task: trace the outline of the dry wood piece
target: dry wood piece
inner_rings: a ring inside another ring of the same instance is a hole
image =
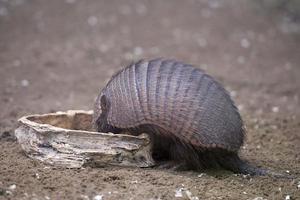
[[[35,115],[25,116],[19,119],[19,128],[15,130],[15,134],[21,146],[28,156],[32,158],[57,167],[77,168],[88,165],[93,166],[115,165],[122,166],[149,167],[155,165],[151,153],[151,142],[149,137],[145,134],[138,136],[133,136],[121,134],[104,133],[94,132],[91,122],[93,111],[70,110],[66,112],[61,112],[39,115]]]

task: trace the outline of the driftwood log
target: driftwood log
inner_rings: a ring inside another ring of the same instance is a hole
[[[145,134],[138,136],[133,136],[122,134],[103,133],[95,132],[92,128],[92,111],[83,111],[71,110],[66,112],[61,112],[39,115],[35,115],[25,116],[19,119],[19,127],[16,129],[15,134],[22,148],[29,157],[57,167],[76,168],[88,165],[93,166],[115,165],[120,166],[149,167],[155,165],[151,153],[151,142],[149,137]]]

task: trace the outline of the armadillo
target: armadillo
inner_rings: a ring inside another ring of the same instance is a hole
[[[153,157],[158,160],[169,159],[182,164],[188,169],[200,170],[210,168],[223,168],[238,173],[256,175],[266,175],[270,171],[255,167],[240,159],[238,152],[243,143],[245,136],[245,131],[242,119],[231,97],[221,84],[202,70],[189,64],[173,60],[159,58],[148,61],[142,60],[131,64],[114,75],[98,95],[94,108],[94,123],[98,132],[107,132],[118,133],[126,131],[133,135],[148,133],[154,142],[153,149]]]

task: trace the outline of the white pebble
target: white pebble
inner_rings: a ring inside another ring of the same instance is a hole
[[[182,197],[183,197],[183,193],[181,192],[185,189],[183,188],[178,188],[180,189],[176,189],[175,193],[175,197],[179,197],[177,198]]]
[[[275,113],[279,112],[279,107],[274,106],[273,108],[272,106],[272,111]]]
[[[280,193],[282,190],[282,188],[280,187],[278,189]]]
[[[232,97],[236,97],[237,96],[237,92],[235,91],[230,91],[230,96]]]
[[[240,45],[244,48],[249,48],[250,47],[250,43],[248,39],[244,38],[240,41]]]
[[[35,174],[35,175],[37,179],[40,179],[40,177],[38,173]]]
[[[300,182],[299,180],[297,187],[299,190],[300,188]]]
[[[264,200],[264,198],[262,197],[256,197],[252,200]]]
[[[4,192],[8,195],[12,195],[12,192],[8,190]]]
[[[248,193],[244,191],[243,194],[247,194]]]
[[[290,171],[288,170],[286,170],[286,173],[290,173]]]
[[[50,200],[50,197],[49,196],[45,196],[45,198],[46,200]]]
[[[202,173],[197,176],[200,178],[206,174],[204,173]]]
[[[98,20],[96,16],[90,16],[87,21],[90,26],[95,26],[98,22]]]
[[[9,190],[15,190],[16,189],[16,185],[14,184],[9,186]]]
[[[93,197],[93,200],[102,200],[103,195],[97,195]]]
[[[244,105],[241,104],[237,106],[238,110],[242,111],[244,109]]]
[[[286,195],[285,200],[291,200],[291,196],[290,195]]]
[[[29,86],[29,81],[25,79],[21,81],[21,86],[25,87]]]

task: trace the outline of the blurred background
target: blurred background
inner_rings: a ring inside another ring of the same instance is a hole
[[[299,174],[300,130],[299,106],[300,82],[300,0],[184,0],[163,1],[159,0],[112,0],[108,1],[74,0],[0,0],[0,137],[12,135],[17,124],[16,120],[23,115],[73,109],[92,109],[95,98],[112,74],[135,60],[161,57],[177,59],[204,69],[222,83],[230,92],[242,114],[248,129],[248,140],[243,154],[265,166],[293,171]],[[33,191],[47,195],[62,194],[69,191],[63,183],[68,181],[70,177],[66,177],[58,171],[45,172],[42,165],[34,165],[21,154],[16,142],[0,142],[1,148],[0,164],[7,167],[0,169],[0,188],[21,181],[18,192],[13,193],[18,197]],[[183,182],[188,185],[197,185],[188,178],[168,177],[171,175],[161,174],[166,178],[155,182],[157,172],[128,171],[117,175],[122,178],[133,177],[138,179],[148,174],[152,179],[140,184],[142,188],[137,196],[128,196],[143,198],[160,198],[159,194],[165,194],[165,200],[174,197],[173,186],[166,187],[164,193],[159,187],[151,186],[157,184],[168,185],[165,179],[173,180],[178,186]],[[244,188],[239,187],[234,190],[219,191],[215,193],[205,193],[207,198],[216,196],[236,198],[264,196],[270,192],[275,197],[284,197],[289,194],[296,196],[296,186],[286,181],[277,183],[283,188],[278,194],[278,189],[268,180],[258,181],[261,189],[254,191],[255,185],[248,185],[248,196],[243,194]],[[99,184],[90,185],[89,178],[82,178],[84,173],[91,178],[98,172],[66,172],[72,179],[70,198],[88,191],[86,195],[95,194],[95,190],[84,189],[82,183],[101,191]],[[50,181],[40,182],[30,175],[39,169]],[[108,181],[106,187],[118,190],[119,182]],[[216,185],[215,180],[207,178],[207,187],[213,189]],[[43,185],[50,185],[52,181],[62,183],[47,189]],[[126,185],[118,191],[127,191],[134,186]],[[200,196],[204,190],[197,189],[196,194]],[[230,185],[225,178],[220,184]],[[117,173],[112,170],[106,176]],[[29,174],[20,180],[24,172]],[[28,180],[32,183],[34,187],[28,186]],[[18,160],[23,163],[21,168]],[[12,179],[12,173],[17,174]],[[151,196],[152,192],[158,195]],[[29,167],[32,171],[26,171]]]

